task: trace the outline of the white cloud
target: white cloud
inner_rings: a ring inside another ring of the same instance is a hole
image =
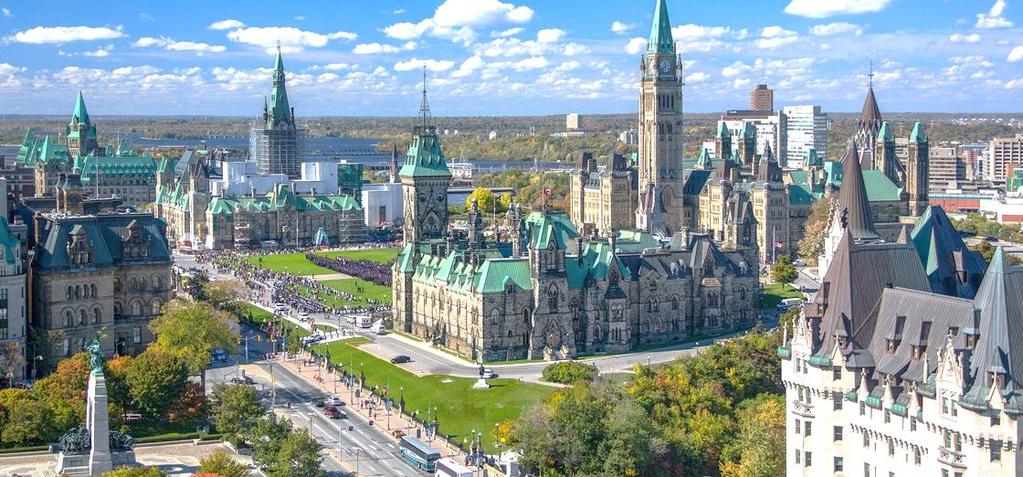
[[[574,70],[580,67],[582,65],[577,61],[568,61],[564,62],[554,69],[554,71],[562,72],[566,72]]]
[[[422,60],[415,58],[409,60],[399,62],[394,65],[394,71],[408,71],[421,69],[425,67],[427,69],[434,72],[442,72],[451,69],[454,65],[455,61],[426,59]]]
[[[141,37],[132,44],[132,46],[143,48],[157,46],[169,51],[185,51],[194,52],[200,56],[206,53],[218,53],[226,51],[226,47],[222,45],[213,45],[203,42],[181,41],[176,41],[168,37]]]
[[[358,44],[353,48],[352,53],[357,54],[370,54],[397,53],[401,51],[401,49],[395,46],[377,43]]]
[[[227,38],[235,42],[262,47],[269,50],[279,44],[283,47],[288,47],[289,51],[300,51],[305,47],[323,47],[331,40],[338,40],[351,41],[357,38],[357,34],[343,31],[324,34],[302,30],[292,27],[245,27],[232,30],[227,33]]]
[[[690,23],[672,28],[672,37],[677,41],[689,41],[700,40],[710,38],[718,38],[731,32],[731,28],[722,26],[703,26]]]
[[[2,13],[2,16],[8,18],[13,17],[12,11],[5,7],[4,8],[0,8],[0,13]]]
[[[788,14],[811,18],[825,18],[838,15],[849,15],[880,12],[890,4],[892,0],[791,0],[783,11]]]
[[[108,45],[104,47],[100,47],[95,50],[82,53],[84,56],[91,57],[107,57],[114,48],[114,45]]]
[[[631,55],[635,55],[640,53],[646,49],[648,41],[647,38],[637,37],[629,40],[625,47],[625,51]]]
[[[398,15],[404,14],[406,11],[405,9],[401,8],[400,8],[393,11],[393,14]]]
[[[1007,56],[1006,61],[1013,63],[1023,61],[1023,45],[1019,45],[1014,47]]]
[[[863,33],[862,27],[858,25],[846,22],[832,22],[834,23],[822,24],[813,26],[809,29],[811,34],[817,36],[826,36],[850,33],[854,33],[858,36]]]
[[[723,68],[721,72],[721,75],[727,78],[734,77],[752,70],[752,67],[737,60],[736,62]]]
[[[754,44],[757,48],[764,49],[773,49],[788,44],[792,43],[798,40],[798,33],[775,25],[764,27],[761,31],[761,38],[755,41]]]
[[[333,63],[322,66],[324,67],[321,68],[330,71],[336,71],[351,68],[349,67],[353,66],[346,63]]]
[[[1003,0],[997,0],[986,14],[984,13],[977,14],[976,28],[990,29],[1001,28],[1009,28],[1013,26],[1013,22],[1003,16],[1007,3]]]
[[[547,29],[542,29],[537,32],[537,41],[541,43],[554,43],[560,40],[564,36],[566,32],[563,30],[555,28],[549,28]]]
[[[498,23],[525,23],[531,20],[534,12],[528,6],[517,6],[497,0],[447,0],[436,8],[433,18],[436,25],[446,27],[469,26],[481,26]]]
[[[591,50],[587,46],[574,43],[567,43],[562,50],[562,54],[566,56],[573,56],[587,53]]]
[[[40,44],[59,44],[77,41],[89,41],[115,39],[125,36],[119,25],[116,29],[104,27],[70,26],[59,26],[55,27],[36,27],[13,34],[9,39],[19,43]]]
[[[611,25],[610,30],[614,33],[619,34],[623,34],[635,28],[637,25],[629,23],[625,23],[618,21],[614,21]]]
[[[513,36],[520,33],[525,30],[520,27],[514,27],[506,30],[501,31],[497,31],[491,32],[490,36],[493,38],[501,38]]]
[[[463,61],[457,70],[451,74],[451,77],[456,78],[465,77],[482,68],[485,64],[480,55],[475,55]]]
[[[685,82],[689,84],[694,84],[708,81],[710,78],[710,74],[703,72],[697,72],[690,74],[685,77]]]
[[[243,22],[235,19],[227,19],[219,21],[210,24],[207,28],[214,30],[228,30],[240,28],[245,26]]]
[[[1004,86],[1005,89],[1010,89],[1023,88],[1023,78],[1019,79],[1017,79],[1011,80],[1006,82]]]
[[[976,43],[980,41],[981,37],[978,33],[966,34],[955,33],[949,36],[949,41],[953,43]]]
[[[734,89],[738,89],[743,88],[751,84],[751,80],[750,79],[746,79],[736,78],[733,82],[733,87]]]

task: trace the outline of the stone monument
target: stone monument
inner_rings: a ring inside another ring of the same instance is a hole
[[[85,427],[71,429],[59,441],[60,450],[56,471],[60,475],[100,477],[116,467],[137,465],[133,449],[134,441],[131,437],[109,430],[108,405],[108,396],[103,369],[103,359],[99,341],[94,339],[86,348],[90,356],[91,369],[87,392],[87,410]]]
[[[491,385],[489,385],[484,377],[485,373],[485,369],[482,363],[479,367],[479,377],[477,381],[473,386],[473,389],[489,389]]]

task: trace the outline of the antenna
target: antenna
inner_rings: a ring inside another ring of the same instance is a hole
[[[872,89],[872,79],[874,75],[873,70],[872,64],[872,60],[871,59],[869,63],[868,82],[868,87]]]
[[[276,41],[276,48],[279,53],[281,49],[281,42],[279,36]]]
[[[423,67],[423,82],[422,97],[420,109],[420,118],[422,131],[425,133],[431,121],[431,114],[427,97],[427,69],[425,65]]]

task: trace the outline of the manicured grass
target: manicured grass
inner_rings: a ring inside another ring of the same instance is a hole
[[[241,308],[241,313],[251,316],[252,321],[257,325],[261,325],[264,323],[273,319],[273,314],[268,311],[261,308],[250,303],[246,303]],[[289,334],[294,334],[300,338],[309,335],[309,331],[287,320],[282,320]]]
[[[316,324],[315,327],[317,330],[322,331],[326,333],[338,331],[336,326],[321,324]]]
[[[346,250],[322,252],[318,252],[315,254],[328,258],[345,257],[357,260],[367,260],[377,262],[383,264],[389,264],[393,263],[401,248],[396,247],[392,248],[367,249],[363,250]]]
[[[474,378],[462,378],[443,375],[432,375],[419,377],[410,372],[361,350],[349,341],[315,346],[317,352],[330,354],[331,362],[339,364],[358,376],[361,370],[365,372],[367,387],[390,387],[389,395],[397,405],[401,395],[400,388],[404,388],[405,408],[408,413],[419,410],[418,417],[421,421],[427,419],[427,409],[435,406],[440,434],[451,436],[454,441],[461,442],[463,438],[470,438],[471,429],[484,430],[483,442],[486,449],[492,452],[495,440],[493,430],[496,423],[517,418],[526,408],[544,399],[554,389],[547,386],[529,383],[523,383],[513,379],[494,379],[489,381],[492,387],[487,390],[473,390]]]
[[[796,288],[789,285],[776,284],[764,285],[761,297],[761,308],[772,308],[777,306],[783,299],[790,298],[801,298],[804,296]]]
[[[318,282],[322,285],[360,297],[361,298],[353,301],[325,293],[320,293],[317,300],[324,305],[334,307],[348,306],[357,307],[366,307],[371,305],[364,298],[374,299],[385,305],[391,303],[391,288],[383,286],[361,279],[340,279]],[[311,296],[311,292],[307,289],[303,289],[305,297]],[[357,291],[356,285],[361,286],[363,290],[362,292]]]
[[[285,272],[297,276],[325,275],[339,273],[329,269],[315,265],[307,260],[304,253],[294,253],[290,254],[249,256],[245,259],[255,265],[263,267],[274,271]]]

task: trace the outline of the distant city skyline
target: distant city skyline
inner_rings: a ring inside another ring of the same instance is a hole
[[[73,106],[76,93],[82,90],[94,115],[181,115],[258,116],[269,89],[275,46],[280,42],[288,75],[290,100],[298,116],[409,116],[417,111],[422,67],[428,68],[433,110],[438,116],[627,113],[637,111],[640,56],[649,35],[654,0],[629,1],[449,0],[345,4],[343,8],[332,2],[167,3],[127,4],[104,0],[83,4],[59,1],[42,4],[0,0],[0,114],[65,114]],[[912,0],[805,0],[719,3],[688,0],[667,0],[673,31],[685,64],[685,112],[700,113],[747,108],[750,89],[763,82],[775,91],[775,107],[818,103],[828,112],[858,112],[872,64],[875,89],[885,112],[1020,112],[1023,108],[1023,6],[1007,0],[964,2]]]

